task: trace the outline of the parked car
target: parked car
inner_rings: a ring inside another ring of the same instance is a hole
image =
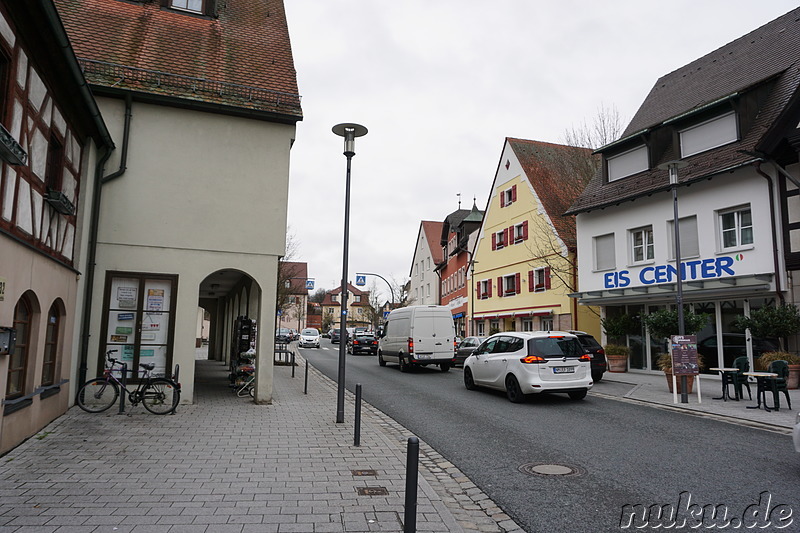
[[[607,369],[607,362],[604,349],[596,339],[590,334],[580,331],[571,330],[568,332],[575,335],[588,354],[591,356],[591,368],[592,378],[594,382],[598,382],[602,380],[603,375]]]
[[[293,329],[290,328],[290,335],[291,339],[289,340],[293,341],[298,340],[299,336],[297,332],[297,330]]]
[[[438,365],[443,373],[451,368],[455,347],[455,329],[450,309],[443,306],[421,305],[396,309],[390,312],[387,318],[383,335],[379,340],[378,355],[379,366],[385,366],[387,362],[398,362],[401,372],[406,372],[416,366]]]
[[[585,351],[576,336],[567,332],[551,331],[533,332],[508,332],[495,334],[486,339],[464,362],[464,384],[469,391],[481,386],[504,391],[511,402],[519,403],[524,401],[526,395],[547,392],[567,393],[572,400],[583,399],[592,385],[590,357]]]
[[[320,348],[320,336],[319,331],[315,328],[306,328],[301,331],[299,339],[299,347],[304,347],[308,346],[318,348]]]
[[[288,343],[292,341],[291,334],[291,330],[288,328],[278,328],[276,331],[275,342],[280,343]]]
[[[351,354],[357,354],[366,352],[372,355],[376,355],[378,348],[378,341],[374,335],[366,333],[357,333],[352,337],[348,338],[347,347],[348,345],[347,351]]]
[[[332,329],[330,334],[331,342],[332,343],[339,343],[341,339],[341,337],[340,328],[335,328],[333,329]],[[349,337],[349,333],[345,330],[344,341],[345,343]]]
[[[454,366],[461,366],[469,355],[471,355],[474,351],[486,338],[485,336],[469,336],[471,337],[466,337],[457,344],[456,348],[456,352],[452,362]]]

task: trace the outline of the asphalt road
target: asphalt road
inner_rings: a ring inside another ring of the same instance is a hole
[[[590,532],[619,531],[622,515],[630,516],[624,505],[679,505],[679,500],[702,506],[723,506],[728,516],[714,519],[717,529],[750,529],[747,524],[766,525],[761,531],[800,531],[800,455],[794,453],[788,436],[591,395],[576,403],[563,394],[537,396],[522,404],[511,404],[501,392],[465,390],[461,368],[443,374],[436,366],[405,374],[392,364],[380,368],[374,355],[347,356],[346,385],[351,392],[361,382],[363,399],[404,425],[453,463],[528,532],[551,531]],[[339,348],[324,338],[322,349],[302,349],[302,354],[318,369],[336,381]],[[518,467],[533,463],[566,465],[574,469],[574,475],[548,476],[525,474]],[[793,515],[785,518],[786,505]],[[728,527],[718,527],[731,520]]]

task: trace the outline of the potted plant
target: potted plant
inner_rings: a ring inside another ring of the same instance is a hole
[[[764,371],[772,360],[785,360],[789,363],[790,375],[786,387],[795,389],[800,386],[800,357],[785,350],[785,338],[800,333],[800,311],[795,305],[787,304],[778,306],[767,306],[751,311],[750,317],[740,315],[734,322],[733,326],[743,330],[748,329],[753,336],[761,338],[778,338],[781,350],[765,353],[753,362]]]
[[[630,352],[628,346],[613,344],[604,345],[604,350],[608,364],[608,371],[615,373],[623,373],[627,371],[629,354]]]
[[[678,334],[679,328],[679,322],[678,311],[663,309],[643,316],[642,320],[653,338],[666,340],[671,335]],[[708,324],[708,315],[702,314],[698,315],[692,312],[684,312],[684,334],[692,335],[703,329]],[[672,357],[670,352],[659,354],[656,360],[656,364],[665,374],[670,392],[673,392],[672,381]],[[687,376],[687,393],[691,393],[695,376]],[[704,363],[698,353],[698,365],[704,370]],[[680,388],[680,381],[678,381],[678,392],[682,392]]]
[[[754,361],[756,370],[765,371],[768,369],[770,363],[777,360],[785,360],[789,366],[789,375],[787,381],[787,388],[792,389],[800,388],[800,356],[789,352],[779,350],[764,353]]]
[[[630,334],[635,334],[639,332],[641,327],[640,317],[623,313],[620,315],[601,318],[601,324],[607,337],[616,340],[621,340],[625,342],[625,337]],[[622,344],[616,343],[610,343],[604,347],[604,349],[608,363],[608,371],[619,373],[626,372],[628,368],[628,360],[630,351],[628,347]]]

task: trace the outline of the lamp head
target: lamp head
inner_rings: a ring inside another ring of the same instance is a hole
[[[670,171],[669,172],[670,185],[677,185],[678,181],[678,169],[688,166],[688,164],[686,161],[678,160],[672,160],[664,163],[659,164],[657,168]]]
[[[350,123],[341,123],[331,128],[334,134],[344,137],[344,155],[351,157],[355,155],[354,146],[354,141],[356,137],[364,136],[368,132],[367,128],[358,124]]]

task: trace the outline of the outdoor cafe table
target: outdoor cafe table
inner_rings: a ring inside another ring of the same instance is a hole
[[[764,410],[768,412],[772,410],[767,406],[766,399],[766,384],[765,382],[767,378],[777,378],[779,374],[767,372],[744,372],[743,374],[748,376],[755,377],[757,381],[757,398],[758,404],[755,406],[747,406],[748,409],[760,409],[762,402],[762,395],[763,397]],[[773,409],[777,410],[774,406]]]
[[[720,400],[727,401],[730,397],[728,391],[728,384],[733,382],[730,379],[730,375],[739,371],[739,368],[718,367],[708,369],[712,371],[717,371],[721,373],[722,383],[722,396],[717,398],[711,398],[715,400]],[[735,388],[735,398],[737,401],[739,400],[738,389]]]

